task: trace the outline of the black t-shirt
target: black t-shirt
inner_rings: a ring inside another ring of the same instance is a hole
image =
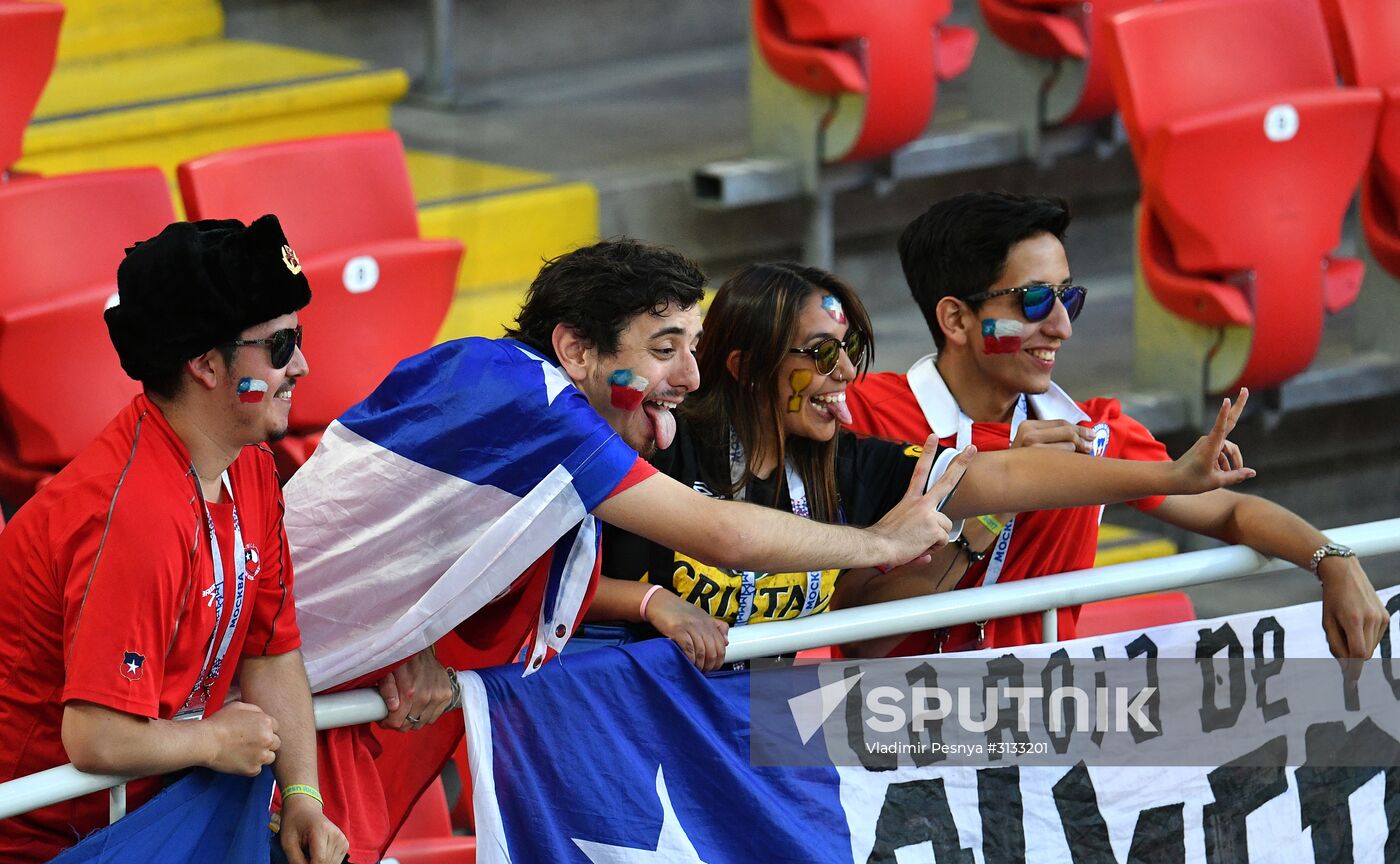
[[[604,528],[602,575],[613,578],[649,582],[662,585],[715,617],[736,624],[786,619],[827,610],[839,569],[808,572],[751,574],[707,564],[607,524]],[[922,448],[873,438],[862,438],[842,429],[839,433],[835,463],[841,522],[862,527],[876,522],[903,497]],[[650,459],[657,470],[713,498],[717,481],[728,479],[727,453],[702,452],[692,428],[679,416],[673,445]],[[768,478],[747,484],[744,500],[789,511],[791,505],[786,490],[774,501],[780,473],[776,471]]]

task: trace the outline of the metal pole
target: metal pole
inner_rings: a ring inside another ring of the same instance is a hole
[[[1289,562],[1268,559],[1246,546],[1232,546],[965,590],[898,600],[869,606],[843,609],[803,618],[731,628],[725,662],[775,656],[824,645],[839,644],[1042,611],[1046,609],[1234,579],[1258,573],[1295,569]],[[1400,518],[1326,531],[1332,540],[1350,546],[1362,557],[1400,551]]]
[[[803,259],[808,265],[827,270],[833,269],[834,259],[834,191],[826,184],[819,180],[816,189],[808,199],[808,215],[804,242]]]
[[[125,816],[127,811],[126,784],[122,783],[111,788],[109,794],[109,823],[113,823]]]
[[[830,612],[810,617],[747,626],[731,630],[726,662],[770,656],[816,647],[1046,610],[1043,625],[1047,634],[1056,626],[1053,615],[1056,608],[1159,590],[1166,590],[1294,568],[1288,562],[1267,559],[1247,547],[1235,546],[1027,580]],[[69,764],[0,784],[0,819],[115,786],[133,778],[83,774]],[[315,697],[316,727],[322,729],[374,721],[387,716],[386,706],[376,690],[364,689]],[[1351,546],[1361,557],[1400,551],[1400,522],[1398,518],[1325,531],[1332,540]]]
[[[1058,641],[1058,608],[1045,609],[1042,615],[1042,643],[1049,643]]]
[[[428,0],[429,26],[426,49],[426,65],[421,90],[423,96],[431,100],[446,102],[453,98],[455,87],[453,0]]]

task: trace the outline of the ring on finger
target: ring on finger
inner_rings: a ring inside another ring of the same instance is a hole
[[[411,714],[405,715],[405,720],[410,724],[416,726],[421,724],[421,718]]]

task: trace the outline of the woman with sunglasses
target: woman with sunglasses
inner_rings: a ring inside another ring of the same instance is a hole
[[[744,266],[719,289],[707,315],[698,353],[701,386],[680,409],[674,444],[651,459],[659,470],[707,494],[786,509],[806,518],[860,525],[873,524],[902,497],[922,449],[917,446],[855,436],[839,427],[851,418],[845,406],[845,387],[866,369],[872,356],[869,318],[854,290],[826,271],[789,263]],[[803,573],[753,573],[716,567],[608,526],[604,547],[603,580],[589,613],[590,620],[646,621],[671,638],[704,670],[716,668],[722,660],[727,626],[797,617],[864,600],[844,597],[836,569]],[[1240,468],[1238,451],[1224,439],[1239,412],[1223,409],[1214,431],[1174,466],[1086,458],[1058,451],[1010,451],[975,456],[944,510],[953,519],[989,512],[1117,501],[1178,488],[1197,491],[1243,480],[1254,472]],[[934,591],[952,587],[959,549],[950,547],[934,558],[886,571],[861,573],[860,579],[920,578]],[[940,468],[951,462],[952,450],[940,454]]]

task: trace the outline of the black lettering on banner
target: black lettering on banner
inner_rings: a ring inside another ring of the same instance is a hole
[[[805,599],[805,587],[794,586],[788,586],[788,598],[786,603],[780,613],[770,616],[776,619],[786,619],[793,616],[793,613],[801,612]]]
[[[1096,792],[1087,768],[1081,760],[1053,786],[1053,794],[1072,861],[1076,864],[1118,864],[1111,845],[1108,829],[1097,801]],[[1140,812],[1136,823],[1127,864],[1182,864],[1186,859],[1183,810],[1184,802],[1150,808]]]
[[[875,842],[866,864],[897,864],[897,850],[931,844],[937,864],[975,864],[974,851],[960,846],[957,829],[942,779],[925,779],[893,784],[888,787],[875,830]]]
[[[1284,698],[1270,702],[1266,691],[1268,679],[1279,674],[1283,668],[1285,653],[1285,631],[1274,616],[1267,616],[1258,622],[1253,631],[1253,647],[1254,665],[1251,673],[1255,686],[1255,706],[1260,709],[1266,723],[1289,713],[1288,700]],[[1265,661],[1265,638],[1272,634],[1271,660]]]
[[[1393,800],[1391,793],[1400,783],[1400,769],[1378,767],[1400,763],[1400,743],[1368,718],[1361,720],[1349,733],[1341,721],[1311,724],[1305,732],[1306,760],[1296,771],[1303,829],[1310,829],[1315,861],[1352,864],[1354,857],[1350,796],[1382,770],[1386,771],[1386,811],[1390,828],[1386,843],[1386,861],[1397,860],[1393,855],[1400,846],[1400,824],[1393,818],[1400,803]],[[1355,762],[1374,760],[1375,765],[1356,767],[1316,767],[1319,762]]]
[[[925,719],[921,721],[927,731],[922,737],[917,730],[915,722],[922,707],[917,701],[912,706],[909,730],[909,741],[912,746],[910,754],[916,766],[925,767],[947,759],[947,754],[941,750],[929,745],[942,743],[943,719]],[[924,662],[908,671],[905,677],[912,693],[914,688],[920,686],[931,689],[937,687],[937,672],[931,664]]]
[[[1243,659],[1243,648],[1231,625],[1227,622],[1214,630],[1202,629],[1198,631],[1198,640],[1195,653],[1202,676],[1202,706],[1199,711],[1203,733],[1229,728],[1236,723],[1246,701],[1246,682],[1239,667]],[[1223,683],[1215,671],[1220,665],[1212,660],[1222,649],[1226,649],[1231,662],[1224,664],[1229,678],[1229,704],[1223,708],[1216,705],[1215,692],[1218,683]]]
[[[1246,824],[1246,817],[1272,799],[1287,791],[1288,783],[1284,767],[1288,752],[1286,736],[1277,736],[1245,756],[1212,770],[1207,776],[1215,801],[1203,807],[1203,824],[1207,864],[1248,864],[1249,858]]]
[[[1136,744],[1161,736],[1163,732],[1163,725],[1161,719],[1161,692],[1157,661],[1157,646],[1144,632],[1125,646],[1128,659],[1135,659],[1140,656],[1146,656],[1145,666],[1146,686],[1152,689],[1152,694],[1145,703],[1147,718],[1153,728],[1152,732],[1143,728],[1136,720],[1130,724],[1130,731]]]
[[[767,586],[757,589],[756,596],[766,596],[767,600],[762,606],[770,620],[777,620],[777,604],[781,593],[785,590],[784,586]],[[760,605],[755,599],[754,608],[755,618],[759,613]]]
[[[1105,691],[1107,687],[1107,674],[1101,671],[1095,673],[1095,692],[1100,693]],[[1104,729],[1095,728],[1089,737],[1096,747],[1101,747],[1106,734]],[[1105,649],[1101,646],[1094,646],[1093,653],[1096,660],[1103,661],[1107,658]]]
[[[1023,801],[1019,781],[1019,767],[1010,766],[980,769],[977,773],[978,787],[978,806],[981,819],[984,864],[1025,864],[1025,847]]]
[[[1184,817],[1184,802],[1154,807],[1141,811],[1137,822],[1128,857],[1129,864],[1179,864],[1186,860]]]
[[[1062,755],[1068,751],[1073,731],[1074,713],[1072,704],[1067,700],[1061,703],[1060,732],[1052,732],[1050,694],[1060,687],[1072,687],[1074,683],[1073,668],[1066,649],[1060,648],[1051,654],[1041,673],[1041,684],[1044,697],[1041,701],[1044,728],[1050,744],[1056,753]]]
[[[1017,730],[1019,703],[1015,700],[1003,701],[996,696],[1003,688],[998,686],[998,682],[1004,682],[1005,687],[1021,689],[1024,685],[1024,663],[1013,655],[1007,654],[987,662],[987,673],[983,678],[983,694],[991,696],[993,701],[984,706],[986,712],[996,711],[996,722],[986,733],[986,739],[989,744],[1004,743],[1003,733],[1008,733],[1011,742],[1030,743],[1028,734]],[[990,761],[999,761],[1003,755],[999,750],[989,749],[987,756]]]
[[[719,593],[720,584],[716,581],[703,573],[696,571],[694,574],[696,583],[686,598],[687,602],[697,605],[706,610],[710,615],[715,611],[711,607],[711,599]]]
[[[1386,608],[1390,615],[1390,620],[1383,634],[1380,644],[1381,666],[1382,672],[1390,687],[1395,698],[1400,701],[1400,679],[1397,679],[1393,666],[1393,654],[1392,631],[1396,628],[1396,623],[1400,618],[1400,593],[1396,593],[1386,604]]]
[[[864,697],[859,681],[855,681],[852,685],[845,702],[845,720],[847,744],[856,754],[862,766],[869,771],[883,771],[894,770],[898,763],[898,753],[871,752],[866,746],[864,734],[865,727],[863,715]],[[854,665],[844,668],[843,677],[848,680],[860,674],[860,669]]]
[[[1400,771],[1392,768],[1386,771],[1384,802],[1384,813],[1389,830],[1384,849],[1384,861],[1391,862],[1400,861]]]

